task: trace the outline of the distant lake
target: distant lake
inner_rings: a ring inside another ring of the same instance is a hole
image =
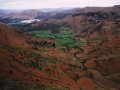
[[[31,23],[35,21],[42,21],[39,19],[32,19],[28,20],[24,20],[20,22],[22,23]]]

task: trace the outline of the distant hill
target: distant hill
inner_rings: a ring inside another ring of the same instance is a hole
[[[67,16],[77,13],[78,14],[79,12],[79,14],[92,12],[96,13],[94,12],[101,12],[105,13],[109,12],[113,13],[113,14],[117,12],[118,16],[120,16],[120,10],[119,10],[120,8],[117,6],[113,6],[115,7],[89,7],[81,8],[65,9],[60,8],[62,9],[44,9],[36,10],[34,9],[21,11],[17,10],[19,11],[13,10],[0,10],[0,19],[6,19],[4,18],[15,19],[35,19],[33,18],[40,19],[46,19],[50,18],[57,19],[62,19],[66,17]]]

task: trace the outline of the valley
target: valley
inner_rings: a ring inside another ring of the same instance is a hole
[[[36,10],[24,11],[24,18],[22,18],[23,12],[15,14],[8,18],[0,18],[0,78],[0,89],[3,90],[119,90],[120,88],[120,45],[120,9],[117,5],[112,7],[104,7],[102,8],[98,7],[94,7],[78,8],[57,12],[42,12],[42,14]],[[20,21],[29,19],[35,21],[28,23],[18,23]],[[14,22],[15,19],[15,24],[9,24]],[[15,15],[19,15],[18,17]]]

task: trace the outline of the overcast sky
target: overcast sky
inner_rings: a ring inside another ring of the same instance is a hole
[[[71,7],[79,7],[94,6],[99,6],[103,7],[104,5],[104,7],[108,6],[112,6],[115,5],[120,4],[120,0],[0,0],[0,9],[33,9],[48,8],[56,8]]]

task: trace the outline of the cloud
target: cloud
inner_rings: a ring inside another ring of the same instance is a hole
[[[37,8],[35,9],[44,8],[53,8],[68,7],[78,7],[93,6],[112,6],[116,4],[120,4],[120,0],[0,0],[0,8],[3,9],[1,8],[14,9],[32,9]]]

